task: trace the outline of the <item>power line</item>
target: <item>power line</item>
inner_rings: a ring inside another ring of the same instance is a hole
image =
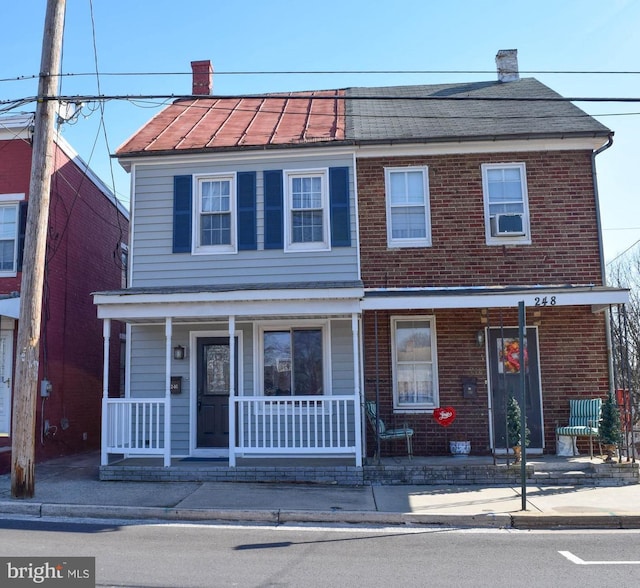
[[[640,239],[636,241],[630,246],[611,260],[605,265],[610,265],[623,256],[637,245],[640,243]]]
[[[246,76],[283,75],[496,75],[496,70],[280,70],[258,71],[247,70],[237,71],[215,71],[215,76]],[[519,75],[640,75],[640,71],[630,70],[520,70]],[[101,72],[101,77],[182,76],[192,76],[192,71],[175,71],[171,72]],[[40,74],[32,74],[0,79],[0,82],[7,82],[26,81],[39,78]],[[95,76],[95,72],[83,72],[77,73],[67,72],[59,74],[59,77],[80,77]]]
[[[256,94],[209,95],[195,94],[145,94],[137,95],[125,94],[103,95],[66,95],[43,97],[31,97],[4,101],[0,101],[0,105],[4,104],[27,103],[39,101],[86,102],[91,102],[124,100],[128,101],[143,100],[240,100],[247,99],[302,100],[379,101],[419,102],[530,102],[551,103],[563,102],[616,103],[640,103],[640,97],[570,97],[556,96],[542,97],[536,96],[522,97],[472,96],[402,96],[380,95],[322,95],[305,92]]]

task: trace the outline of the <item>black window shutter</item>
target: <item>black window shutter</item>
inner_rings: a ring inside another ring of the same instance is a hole
[[[282,249],[284,246],[284,218],[283,185],[283,174],[281,170],[270,170],[264,172],[265,226],[264,231],[264,245],[265,249]]]
[[[180,253],[191,252],[192,212],[192,175],[174,176],[174,199],[173,222],[173,253]]]
[[[23,263],[24,249],[27,217],[28,201],[22,201],[19,206],[18,235],[18,240],[17,245],[18,249],[17,254],[17,271],[22,271]]]
[[[237,211],[238,250],[253,250],[257,249],[256,190],[256,172],[237,172]]]
[[[331,228],[331,245],[337,247],[347,247],[351,245],[350,208],[349,205],[349,167],[334,167],[329,169],[329,185]]]

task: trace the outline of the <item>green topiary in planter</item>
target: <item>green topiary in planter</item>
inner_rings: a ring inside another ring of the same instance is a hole
[[[507,407],[507,440],[509,448],[521,448],[522,445],[521,440],[521,412],[518,401],[512,396],[510,396]],[[530,429],[526,426],[525,435],[525,440],[524,447],[528,446],[530,441]],[[516,461],[519,461],[519,450],[513,450],[516,455]]]
[[[616,450],[616,446],[622,441],[622,437],[620,416],[618,407],[612,393],[609,393],[602,406],[601,418],[599,425],[599,437],[602,444],[605,448],[607,455],[606,462],[611,462]]]

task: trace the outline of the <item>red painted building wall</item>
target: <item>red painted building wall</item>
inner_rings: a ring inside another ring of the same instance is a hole
[[[98,321],[91,293],[95,291],[121,288],[122,273],[120,244],[128,242],[128,220],[69,156],[58,147],[55,153],[55,171],[52,178],[40,348],[40,378],[51,382],[52,389],[49,398],[38,398],[36,432],[36,460],[100,448],[103,354],[102,321]],[[28,193],[31,158],[31,147],[25,140],[1,141],[2,155],[0,162],[0,193]],[[122,325],[112,325],[110,360],[110,389],[117,389],[119,378],[119,334],[124,331]],[[0,278],[0,295],[20,290],[21,272],[14,278]],[[0,447],[10,447],[11,437],[0,439]],[[49,422],[48,433],[44,431],[44,420]]]

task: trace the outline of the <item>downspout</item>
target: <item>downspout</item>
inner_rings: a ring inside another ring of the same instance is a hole
[[[613,143],[613,133],[611,132],[608,137],[607,143],[598,149],[592,152],[591,161],[593,184],[596,213],[596,217],[598,236],[598,242],[601,272],[602,285],[606,286],[606,272],[604,258],[604,251],[602,233],[602,229],[598,189],[596,165],[595,160],[596,156],[611,147]]]
[[[608,142],[598,149],[592,152],[591,159],[592,174],[596,215],[599,254],[601,271],[601,279],[603,287],[607,285],[606,270],[603,241],[597,176],[595,157],[613,145],[613,131],[608,136]],[[607,352],[609,375],[609,393],[615,390],[615,381],[613,361],[613,353],[610,320],[605,320],[605,327]]]

